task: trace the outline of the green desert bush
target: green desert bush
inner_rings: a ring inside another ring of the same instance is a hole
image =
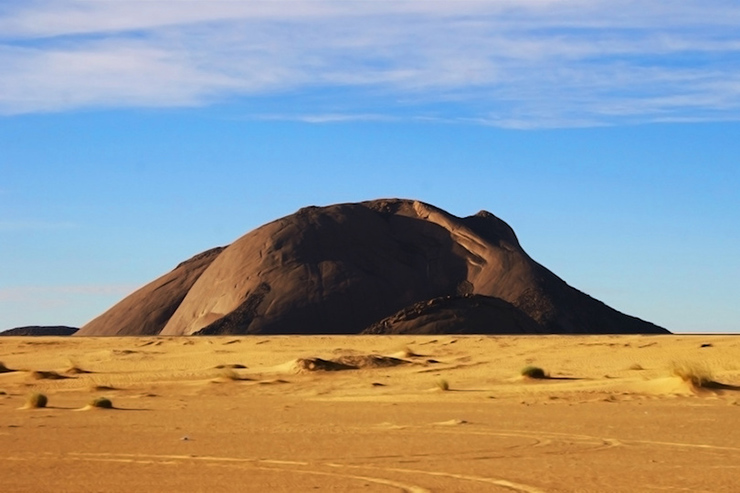
[[[521,375],[528,378],[539,379],[544,379],[548,377],[546,373],[542,368],[534,366],[526,366],[520,371]]]
[[[113,407],[112,401],[110,399],[103,397],[99,397],[92,400],[89,404],[91,407],[95,408],[112,409]]]
[[[29,396],[26,403],[26,408],[44,408],[48,405],[48,400],[47,396],[41,393],[34,393]]]

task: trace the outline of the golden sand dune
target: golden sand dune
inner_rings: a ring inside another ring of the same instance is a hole
[[[226,247],[206,251],[138,290],[80,329],[76,335],[307,334],[355,334],[365,331],[378,334],[415,333],[665,333],[665,329],[621,313],[575,289],[529,257],[521,247],[512,229],[502,220],[485,211],[461,219],[431,205],[412,200],[386,199],[359,203],[307,208],[253,230]]]
[[[505,492],[604,492],[671,491],[736,492],[740,447],[740,338],[733,336],[624,335],[620,336],[273,336],[178,338],[3,338],[0,347],[0,360],[10,371],[0,374],[0,482],[8,492],[252,491]],[[520,374],[524,366],[542,367],[548,378],[526,378]],[[31,393],[47,396],[46,408],[27,405]],[[112,409],[92,405],[94,398],[109,398]],[[34,378],[51,372],[68,378]]]

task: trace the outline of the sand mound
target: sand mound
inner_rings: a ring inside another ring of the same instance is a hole
[[[504,221],[485,211],[463,219],[419,201],[392,199],[323,207],[309,207],[252,231],[225,248],[212,249],[193,258],[121,301],[101,316],[84,326],[77,335],[108,335],[339,334],[357,334],[366,329],[372,333],[658,333],[666,330],[616,311],[573,288],[525,254],[512,230]]]
[[[345,355],[332,359],[327,360],[320,358],[301,358],[282,366],[296,373],[320,371],[324,371],[329,372],[333,371],[354,370],[369,368],[383,368],[401,365],[410,363],[409,362],[395,357],[375,355],[353,355]]]
[[[54,371],[43,371],[37,370],[30,373],[31,378],[39,380],[58,380],[72,378],[61,374]]]
[[[399,358],[388,356],[374,355],[347,355],[338,357],[334,361],[339,363],[357,368],[384,368],[408,364],[409,362]]]
[[[319,358],[298,358],[291,365],[292,369],[297,373],[303,372],[324,371],[334,371],[351,370],[358,369],[356,367],[330,360],[326,360]]]

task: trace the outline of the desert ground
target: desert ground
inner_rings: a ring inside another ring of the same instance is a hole
[[[738,492],[740,483],[740,337],[728,335],[621,336],[319,336],[173,337],[7,337],[0,339],[0,360],[9,371],[0,374],[0,482],[3,492],[259,491],[478,492]],[[545,369],[550,378],[534,379],[520,375],[527,364]],[[46,408],[28,408],[27,399],[36,392],[48,396]],[[114,408],[104,409],[88,405],[95,397],[108,397]]]

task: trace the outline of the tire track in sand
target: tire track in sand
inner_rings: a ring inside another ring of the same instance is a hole
[[[210,456],[201,456],[153,454],[79,453],[70,453],[67,458],[74,460],[105,462],[116,462],[175,465],[185,461],[198,461],[211,462],[223,466],[246,466],[250,468],[266,471],[285,472],[310,475],[335,477],[370,482],[376,484],[397,488],[406,493],[432,493],[432,491],[418,485],[405,483],[381,477],[330,472],[313,469],[301,469],[296,466],[312,466],[310,462],[269,459],[257,459]]]
[[[304,461],[298,461],[212,456],[201,456],[165,454],[95,453],[81,452],[73,452],[60,456],[60,460],[75,460],[97,462],[119,462],[135,464],[150,464],[173,465],[188,461],[201,461],[228,467],[247,467],[261,470],[343,478],[364,481],[396,488],[407,493],[432,493],[432,491],[419,485],[407,483],[373,475],[362,475],[318,470],[317,468],[326,467],[337,469],[363,469],[379,473],[388,472],[426,476],[443,477],[453,479],[494,485],[521,493],[546,493],[542,489],[504,479],[460,474],[393,467],[351,465],[329,462],[316,464]],[[24,458],[14,456],[14,460],[38,460],[38,456]]]
[[[482,483],[497,485],[511,490],[523,493],[544,493],[544,490],[528,485],[513,482],[503,479],[499,479],[468,475],[412,469],[389,467],[366,466],[358,465],[348,465],[333,463],[326,463],[329,467],[350,468],[356,468],[407,473],[450,478]]]

